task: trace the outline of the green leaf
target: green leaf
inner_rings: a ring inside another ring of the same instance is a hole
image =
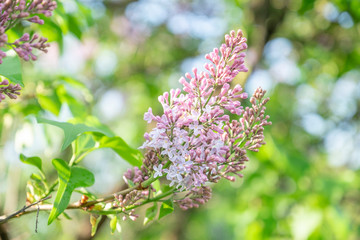
[[[162,193],[161,189],[161,185],[159,179],[156,180],[156,181],[152,183],[152,187],[157,191],[154,192],[161,194]]]
[[[140,151],[136,149],[134,149],[127,145],[127,143],[121,138],[117,136],[115,137],[101,136],[97,135],[98,137],[96,140],[100,143],[99,148],[109,148],[113,149],[116,153],[126,161],[132,165],[135,166],[141,166],[143,157]]]
[[[26,157],[25,155],[21,154],[20,155],[20,159],[23,163],[35,166],[36,167],[41,171],[42,171],[42,160],[38,157]]]
[[[158,207],[157,209],[157,205],[155,202],[154,205],[146,210],[144,221],[143,225],[144,224],[145,225],[151,221],[156,217],[157,211]]]
[[[78,155],[79,155],[84,152],[94,147],[96,142],[93,140],[93,136],[90,134],[82,134],[76,139],[75,144],[75,154]]]
[[[1,75],[7,78],[13,83],[18,84],[23,87],[24,87],[24,85],[22,81],[22,71],[20,60],[18,56],[16,55],[14,56],[8,56],[4,58],[3,57],[3,62],[4,63],[0,64],[0,75]]]
[[[38,27],[43,35],[44,37],[45,35],[48,39],[48,42],[57,42],[58,45],[61,53],[63,52],[63,44],[64,46],[63,39],[63,35],[65,35],[65,33],[60,27],[58,23],[58,22],[62,22],[58,16],[54,18],[43,18],[43,19],[45,23],[42,25],[38,25]]]
[[[82,30],[81,30],[77,20],[73,15],[68,15],[68,20],[69,24],[68,25],[70,32],[74,34],[78,39],[81,39],[82,35]]]
[[[60,111],[61,105],[61,103],[57,95],[52,91],[50,95],[38,94],[37,93],[38,101],[39,103],[42,108],[49,111],[57,116],[58,116]]]
[[[28,181],[27,184],[27,188],[28,198],[29,202],[33,202],[42,198],[44,195],[46,191],[46,186],[45,188],[44,182],[41,177],[41,176],[36,174],[32,174],[30,178],[31,178],[31,181]]]
[[[59,127],[60,128],[64,131],[64,142],[62,146],[61,151],[65,150],[78,136],[86,132],[96,132],[101,133],[106,135],[110,133],[104,131],[104,130],[98,128],[92,127],[82,124],[73,124],[66,122],[59,122],[38,117],[36,118],[38,123],[44,123]]]
[[[63,212],[63,215],[66,219],[71,220],[73,219],[69,216],[71,215],[69,215],[65,212]]]
[[[108,214],[110,215],[106,215],[111,219],[110,222],[111,234],[114,234],[116,229],[120,234],[121,232],[121,228],[120,221],[118,216],[113,214]]]
[[[63,85],[58,85],[56,88],[56,93],[61,103],[67,103],[70,109],[72,114],[76,117],[83,118],[87,116],[87,110],[85,104],[80,101],[74,97],[70,94],[68,92],[65,86]]]
[[[110,221],[111,234],[114,234],[116,229],[117,223],[118,221],[117,216],[113,216]]]
[[[173,188],[168,185],[162,184],[160,184],[161,193],[162,192],[164,192],[162,193],[167,192],[171,190]]]
[[[159,215],[159,219],[163,218],[165,216],[173,212],[174,211],[173,202],[172,198],[169,199],[164,201],[161,206],[160,209]]]
[[[135,186],[135,183],[129,179],[127,179],[128,186],[131,188]]]
[[[45,176],[42,172],[41,170],[40,173],[41,174],[33,173],[31,174],[30,179],[33,181],[28,181],[28,184],[32,185],[34,189],[33,194],[34,192],[34,195],[38,196],[37,200],[44,196],[46,192],[48,192],[49,189],[47,183]]]
[[[86,85],[82,82],[68,76],[59,76],[59,81],[63,81],[62,82],[67,84],[71,86],[72,87],[79,89],[77,90],[85,91],[89,94],[91,94],[89,90]]]
[[[59,178],[59,187],[54,201],[54,205],[52,211],[51,209],[50,215],[48,221],[48,225],[63,212],[69,204],[71,195],[75,188],[82,187],[88,187],[94,184],[95,181],[93,173],[84,168],[76,167],[69,167],[66,162],[60,159],[53,159],[52,163],[57,171]]]
[[[33,173],[32,174],[30,177],[31,179],[38,182],[42,182],[42,179],[40,175]]]
[[[96,217],[92,215],[90,215],[90,222],[92,227],[91,231],[91,235],[92,237],[96,234],[97,228],[98,225],[101,219],[101,217],[100,216]]]

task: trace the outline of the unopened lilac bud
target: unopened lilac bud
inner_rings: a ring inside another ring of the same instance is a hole
[[[27,33],[26,33],[17,41],[29,41],[30,37],[31,36]]]
[[[4,79],[4,80],[0,82],[0,85],[8,85],[9,83],[10,82],[6,79]]]
[[[34,23],[36,23],[40,25],[43,25],[44,24],[44,20],[41,19],[37,16],[33,16],[35,17],[28,18],[27,21]]]
[[[25,18],[29,16],[30,14],[27,12],[22,12],[16,17],[19,18]]]

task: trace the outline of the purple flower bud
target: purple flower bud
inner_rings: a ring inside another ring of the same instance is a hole
[[[0,82],[0,85],[9,85],[9,81],[6,79],[4,79],[4,80]]]
[[[27,33],[26,33],[17,41],[23,41],[21,42],[28,41],[29,41],[30,37],[31,36]]]

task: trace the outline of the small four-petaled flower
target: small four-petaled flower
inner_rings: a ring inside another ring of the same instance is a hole
[[[154,178],[161,177],[162,175],[162,169],[163,165],[161,164],[157,165],[159,166],[154,166],[153,168],[155,171]]]

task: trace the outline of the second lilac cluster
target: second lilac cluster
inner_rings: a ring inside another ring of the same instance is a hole
[[[55,0],[15,0],[12,1],[8,0],[0,0],[0,48],[5,46],[13,49],[24,61],[35,60],[38,58],[32,53],[33,49],[37,49],[44,52],[48,52],[46,49],[49,45],[46,38],[40,37],[35,33],[32,37],[27,33],[17,40],[13,42],[9,42],[6,32],[21,21],[26,21],[38,24],[44,24],[44,21],[37,15],[42,14],[49,18],[52,14],[52,11],[58,6]],[[6,55],[5,51],[0,50],[0,65],[2,60]]]

